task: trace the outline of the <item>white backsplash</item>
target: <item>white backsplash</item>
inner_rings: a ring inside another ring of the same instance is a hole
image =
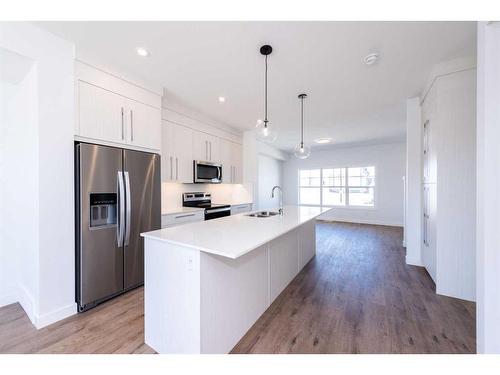
[[[222,204],[230,204],[247,203],[252,202],[252,184],[183,184],[179,183],[163,182],[162,185],[162,212],[182,207],[182,193],[189,192],[207,192],[212,194],[212,202]]]

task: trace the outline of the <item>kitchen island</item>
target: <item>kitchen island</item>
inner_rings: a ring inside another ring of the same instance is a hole
[[[303,267],[314,257],[316,248],[315,231],[315,218],[330,209],[315,207],[285,206],[283,215],[264,217],[253,217],[243,214],[144,233],[145,243],[145,343],[160,353],[228,353]]]

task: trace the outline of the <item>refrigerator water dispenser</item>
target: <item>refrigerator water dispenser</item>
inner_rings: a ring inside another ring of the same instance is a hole
[[[116,226],[117,221],[117,193],[90,193],[90,227],[93,228]]]

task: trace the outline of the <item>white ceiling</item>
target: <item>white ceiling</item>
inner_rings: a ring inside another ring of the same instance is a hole
[[[269,124],[280,133],[276,146],[290,150],[298,142],[300,110],[297,94],[305,91],[309,97],[305,103],[306,142],[318,137],[332,137],[336,144],[376,142],[402,139],[405,134],[405,99],[420,94],[434,64],[455,58],[475,55],[475,22],[469,22],[44,22],[38,25],[75,43],[78,50],[96,56],[104,63],[165,88],[180,101],[214,119],[241,129],[251,129],[259,118],[263,118],[264,59],[259,52],[260,45],[271,44],[274,50],[269,59]],[[369,67],[363,63],[364,56],[373,51],[380,53],[380,62]],[[138,57],[135,48],[140,46],[144,47],[152,54],[146,58]],[[226,103],[218,103],[218,96],[226,96]]]

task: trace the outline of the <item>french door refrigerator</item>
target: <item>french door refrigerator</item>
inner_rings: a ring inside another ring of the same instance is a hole
[[[161,201],[160,156],[156,154],[77,142],[75,146],[76,222],[76,300],[80,313],[108,299],[143,284],[144,280],[144,246],[140,233],[155,230],[161,228]]]

